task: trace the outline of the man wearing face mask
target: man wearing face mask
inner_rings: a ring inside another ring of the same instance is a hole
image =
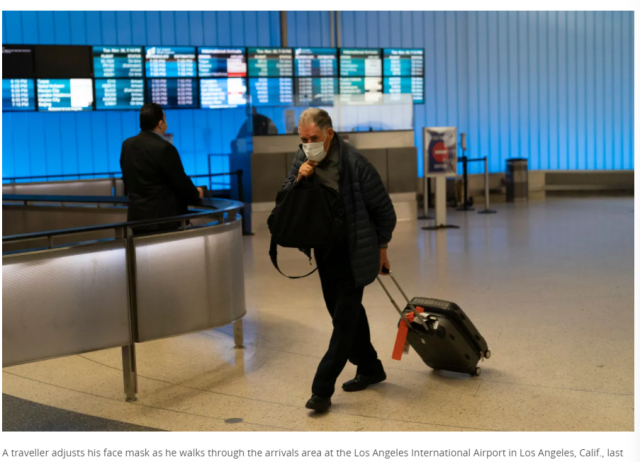
[[[129,197],[128,221],[135,221],[188,214],[188,204],[196,204],[203,195],[203,188],[196,188],[191,180],[186,174],[177,149],[163,137],[168,127],[165,115],[161,106],[155,103],[147,103],[140,110],[140,134],[123,141],[120,162],[126,189]],[[181,226],[180,221],[134,228],[134,232],[139,233],[175,229]]]
[[[320,362],[312,386],[312,396],[306,404],[307,408],[321,412],[328,410],[335,387],[335,382],[348,361],[357,366],[356,376],[342,385],[343,390],[349,392],[360,391],[387,378],[384,369],[371,342],[368,321],[362,302],[364,287],[373,282],[382,271],[382,267],[391,268],[386,252],[396,223],[396,216],[391,200],[375,168],[359,153],[334,132],[329,114],[322,109],[310,108],[301,113],[299,124],[299,133],[302,143],[296,155],[283,188],[290,188],[297,182],[316,175],[321,184],[338,191],[345,211],[346,223],[340,236],[330,247],[314,249],[324,298],[334,326],[328,350]]]

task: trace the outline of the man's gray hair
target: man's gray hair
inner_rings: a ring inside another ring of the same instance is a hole
[[[324,130],[328,128],[332,128],[332,121],[330,116],[325,110],[317,108],[309,108],[304,110],[300,116],[298,125],[300,126],[310,124],[315,124],[319,129]]]

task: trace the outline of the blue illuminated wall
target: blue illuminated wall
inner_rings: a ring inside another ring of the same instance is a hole
[[[12,44],[131,45],[195,45],[248,46],[253,45],[280,46],[280,12],[11,12],[3,11],[2,42]],[[123,140],[139,132],[137,111],[101,111],[89,113],[3,113],[2,159],[3,177],[119,171],[120,148]],[[229,153],[230,146],[245,118],[243,110],[167,110],[169,132],[174,133],[174,142],[180,153],[187,173],[192,174],[208,173],[207,158],[208,153]],[[213,166],[214,172],[228,172],[227,158],[217,158]]]
[[[422,150],[421,126],[457,126],[459,131],[467,133],[469,157],[489,155],[491,171],[504,171],[506,157],[528,157],[530,169],[634,169],[633,142],[634,21],[633,12],[341,12],[342,47],[413,47],[425,49],[425,105],[415,105],[416,145]],[[471,171],[476,172],[480,166],[476,164]]]
[[[633,169],[633,12],[341,12],[341,34],[343,47],[416,47],[426,49],[425,104],[415,106],[416,145],[422,150],[422,126],[456,126],[468,135],[469,157],[489,155],[491,171],[503,171],[506,157],[527,157],[531,169]],[[280,46],[279,12],[4,12],[2,42],[11,44]],[[97,112],[72,114],[3,113],[3,177],[118,170],[121,140],[138,132],[137,112]],[[244,119],[242,110],[176,110],[167,112],[170,128],[188,173],[207,173],[207,153],[226,153]],[[289,12],[287,19],[288,46],[331,46],[329,12]],[[221,159],[213,170],[226,171],[228,165]],[[473,173],[480,166],[471,164]]]

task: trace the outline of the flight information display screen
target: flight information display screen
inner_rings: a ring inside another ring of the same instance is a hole
[[[379,77],[352,77],[350,78],[340,78],[339,82],[339,86],[341,97],[341,101],[347,102],[351,101],[368,102],[380,101],[383,91],[382,84],[382,79]]]
[[[347,77],[375,77],[382,76],[382,62],[380,49],[340,49],[340,75]]]
[[[296,88],[295,95],[296,105],[303,106],[332,106],[334,102],[335,96],[338,92],[338,85],[337,78],[319,78],[300,78],[296,79]]]
[[[48,112],[71,111],[89,111],[93,110],[93,96],[92,79],[37,79],[37,86],[38,110]]]
[[[297,48],[295,51],[295,76],[300,77],[330,77],[337,76],[337,50],[332,48]]]
[[[144,83],[144,79],[95,79],[96,110],[131,110],[140,108],[145,104]]]
[[[210,79],[200,79],[200,106],[204,109],[231,108],[247,104],[247,87],[245,78],[214,78]]]
[[[245,48],[204,48],[202,47],[198,49],[198,73],[200,77],[246,77],[247,73],[247,66]]]
[[[27,78],[34,78],[34,48],[31,46],[15,45],[2,46],[2,79]]]
[[[159,104],[165,109],[198,108],[198,96],[197,79],[148,79],[147,84],[147,101]]]
[[[249,77],[293,77],[293,50],[289,48],[275,48],[253,47],[248,49],[248,55]]]
[[[195,47],[147,47],[145,60],[146,64],[146,77],[197,77],[196,52]]]
[[[114,46],[110,47],[102,46],[93,46],[93,60],[94,74],[96,78],[140,78],[144,77],[144,59],[142,47],[124,47]]]
[[[35,94],[34,81],[31,79],[2,79],[2,111],[31,111],[35,110]]]
[[[37,78],[46,79],[80,79],[93,77],[92,54],[92,47],[88,46],[44,45],[35,46],[34,59],[35,73]]]
[[[424,77],[385,77],[383,86],[385,94],[412,94],[414,103],[416,104],[420,104],[424,103]]]
[[[424,49],[383,49],[384,72],[384,76],[396,76],[401,77],[424,76]]]
[[[251,98],[251,104],[254,106],[284,106],[293,105],[293,78],[258,78],[256,79],[250,79],[250,86],[249,91]]]

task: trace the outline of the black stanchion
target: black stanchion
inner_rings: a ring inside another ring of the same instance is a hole
[[[457,208],[458,211],[472,211],[475,209],[469,206],[468,191],[468,159],[465,155],[459,159],[463,164],[463,205]]]

